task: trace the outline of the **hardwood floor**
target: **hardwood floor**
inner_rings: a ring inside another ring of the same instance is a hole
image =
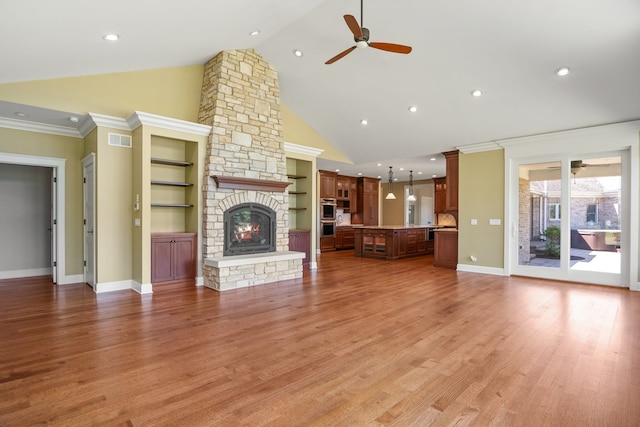
[[[291,426],[431,425],[564,426],[640,426],[640,293],[606,287],[484,275],[434,268],[430,256],[389,262],[354,257],[352,251],[321,254],[317,272],[305,271],[305,278],[220,293],[209,289],[180,284],[154,287],[155,294],[142,296],[128,290],[96,295],[87,285],[53,286],[44,278],[0,281],[0,426],[52,425]]]

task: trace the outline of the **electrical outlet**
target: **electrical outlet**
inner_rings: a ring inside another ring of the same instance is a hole
[[[499,219],[490,219],[489,221],[489,225],[501,225],[501,220]]]
[[[478,223],[477,219],[471,219],[471,225],[477,225]]]
[[[476,262],[477,261],[477,257],[473,255],[470,255],[469,258],[472,262]]]

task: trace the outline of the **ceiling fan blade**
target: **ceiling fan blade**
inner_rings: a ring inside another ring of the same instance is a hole
[[[356,46],[353,46],[349,48],[342,52],[325,62],[325,64],[327,64],[328,65],[333,63],[350,53],[355,49],[356,49]]]
[[[356,20],[354,16],[350,15],[344,15],[344,19],[348,26],[351,31],[356,39],[362,39],[363,37],[362,29]]]
[[[411,52],[412,48],[410,46],[388,43],[374,42],[370,42],[369,46],[374,48],[386,51],[397,53],[407,54]]]

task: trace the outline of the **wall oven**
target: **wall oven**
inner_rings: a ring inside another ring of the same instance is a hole
[[[335,237],[336,231],[336,225],[335,221],[321,221],[320,228],[320,236],[323,237]]]
[[[337,204],[336,199],[321,199],[321,206],[320,219],[323,221],[336,221],[336,212]]]

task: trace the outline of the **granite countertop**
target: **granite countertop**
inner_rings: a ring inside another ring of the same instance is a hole
[[[440,228],[435,230],[435,231],[440,232],[458,232],[458,229],[456,228],[452,228],[448,227],[446,228]]]

